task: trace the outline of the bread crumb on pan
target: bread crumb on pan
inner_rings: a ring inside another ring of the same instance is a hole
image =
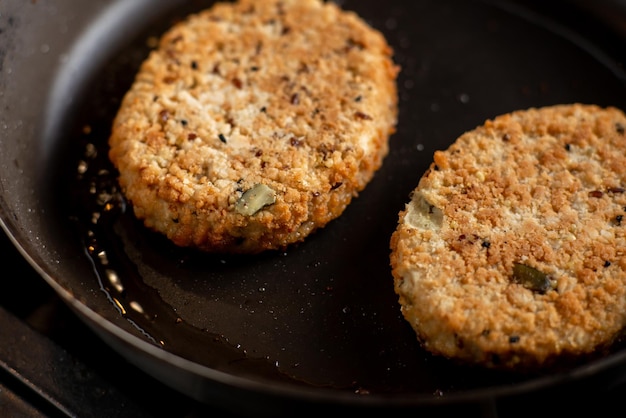
[[[448,149],[435,152],[434,161],[419,182],[404,210],[400,212],[398,225],[391,238],[391,268],[402,313],[415,331],[423,347],[437,354],[464,362],[506,369],[531,369],[556,363],[563,358],[575,359],[607,347],[620,335],[626,320],[626,117],[620,109],[580,104],[565,104],[517,111],[499,116],[462,135]]]
[[[395,130],[397,115],[396,79],[399,69],[392,60],[392,50],[381,33],[368,25],[353,12],[342,10],[335,3],[318,0],[244,0],[221,3],[190,16],[167,31],[142,65],[130,90],[125,96],[112,126],[109,156],[119,172],[119,183],[136,216],[148,227],[165,235],[177,245],[211,252],[252,253],[283,248],[305,239],[309,234],[341,215],[346,207],[370,181],[388,152],[388,140]]]

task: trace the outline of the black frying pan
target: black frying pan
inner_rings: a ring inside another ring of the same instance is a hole
[[[533,374],[497,372],[459,365],[423,352],[400,314],[389,269],[389,238],[404,203],[431,161],[434,150],[447,147],[460,134],[501,113],[534,106],[574,102],[594,103],[626,109],[625,34],[626,8],[622,2],[553,2],[594,32],[575,32],[532,10],[537,4],[518,1],[422,0],[418,1],[341,1],[342,7],[353,10],[386,34],[401,68],[399,125],[383,168],[342,216],[298,246],[256,256],[217,256],[181,249],[143,228],[119,199],[113,171],[105,155],[110,123],[153,39],[187,13],[209,6],[211,1],[102,0],[92,1],[61,0],[32,2],[6,0],[0,4],[0,210],[3,228],[23,255],[68,304],[104,341],[152,376],[198,400],[239,412],[266,415],[319,413],[321,409],[393,408],[437,412],[447,409],[482,408],[500,398],[565,387],[581,380],[620,372],[626,361],[626,352],[619,346],[566,369]],[[103,201],[120,202],[117,210],[103,211]]]

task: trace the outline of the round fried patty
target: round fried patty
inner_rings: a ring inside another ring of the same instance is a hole
[[[388,137],[394,132],[397,114],[396,67],[392,60],[392,51],[381,33],[370,27],[353,12],[344,11],[334,4],[315,0],[243,0],[233,3],[219,3],[176,24],[161,39],[158,46],[143,63],[130,90],[124,98],[111,130],[109,157],[119,172],[119,182],[137,217],[148,227],[164,234],[176,244],[214,252],[254,253],[269,249],[279,249],[303,240],[312,232],[339,216],[371,179],[388,151]]]
[[[503,368],[546,365],[564,357],[571,359],[606,346],[619,334],[626,322],[626,119],[621,110],[590,105],[571,104],[518,111],[500,116],[461,136],[446,151],[437,151],[431,166],[421,179],[409,202],[399,216],[399,224],[391,239],[391,263],[395,286],[402,312],[425,348],[435,353],[459,360]]]

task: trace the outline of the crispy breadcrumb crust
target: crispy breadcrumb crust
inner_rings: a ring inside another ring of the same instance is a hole
[[[412,194],[411,200],[399,215],[399,224],[391,239],[391,267],[402,312],[425,348],[435,353],[459,360],[501,368],[532,368],[554,363],[561,357],[574,358],[610,344],[623,328],[626,320],[626,136],[626,117],[621,110],[581,104],[566,104],[518,111],[500,116],[461,136],[448,149],[434,153],[434,161]],[[514,270],[517,263],[550,285],[546,288],[534,288],[520,283]]]
[[[176,244],[213,252],[254,253],[270,249],[280,249],[303,240],[312,232],[338,217],[371,179],[387,153],[389,136],[395,131],[397,112],[396,76],[399,70],[392,60],[392,50],[381,33],[369,26],[353,12],[341,10],[337,5],[316,0],[243,0],[232,3],[218,3],[172,27],[144,62],[113,123],[109,156],[119,172],[119,182],[137,217],[148,227],[164,234]],[[252,199],[248,190],[263,194]]]

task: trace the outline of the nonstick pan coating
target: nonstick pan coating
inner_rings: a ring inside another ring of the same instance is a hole
[[[421,350],[410,327],[401,318],[389,267],[389,238],[408,196],[431,161],[434,150],[445,148],[462,133],[497,115],[518,109],[561,103],[582,102],[626,108],[626,74],[614,57],[624,50],[624,39],[613,32],[610,45],[596,44],[592,38],[571,31],[523,7],[523,2],[446,0],[394,1],[341,1],[343,8],[354,10],[387,36],[399,65],[400,112],[398,130],[391,139],[389,155],[372,182],[339,218],[298,246],[256,256],[209,255],[178,248],[138,223],[116,189],[115,174],[106,157],[106,142],[114,114],[139,65],[160,33],[188,13],[211,5],[212,1],[81,1],[27,2],[5,1],[0,12],[0,92],[0,146],[0,205],[3,227],[26,258],[71,307],[103,340],[150,374],[196,399],[247,412],[288,412],[304,403],[334,407],[440,408],[558,386],[622,365],[625,353],[619,348],[567,370],[534,375],[502,373],[456,365]]]

